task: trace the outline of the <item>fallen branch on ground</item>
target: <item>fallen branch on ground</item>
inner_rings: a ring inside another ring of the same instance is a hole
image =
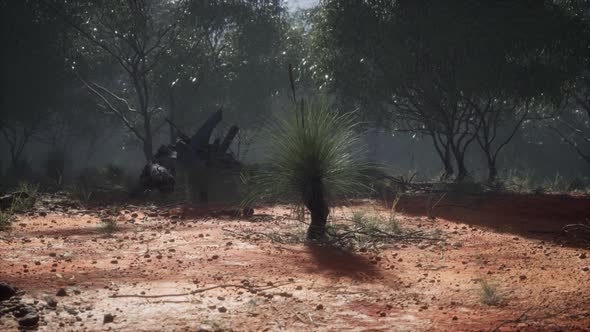
[[[238,288],[256,292],[263,291],[270,289],[281,287],[286,285],[293,284],[293,282],[288,282],[286,283],[265,287],[248,285],[228,284],[220,285],[203,288],[183,293],[166,294],[154,295],[126,294],[114,294],[109,297],[114,298],[154,298],[173,297],[188,296],[193,295],[211,290],[223,288]]]
[[[251,236],[258,235],[263,236],[268,238],[273,242],[275,242],[285,244],[285,243],[279,235],[274,236],[266,233],[260,232],[241,233],[226,228],[222,228],[223,231],[230,233],[239,237],[249,238]]]
[[[442,241],[442,238],[424,236],[422,232],[415,232],[404,234],[393,234],[380,230],[373,230],[373,233],[365,231],[359,230],[353,230],[341,234],[331,233],[330,235],[333,239],[328,242],[331,244],[336,244],[345,240],[352,239],[356,238],[361,235],[377,240],[385,241],[389,240],[394,241],[408,241],[417,240],[438,241]]]
[[[502,322],[494,328],[491,332],[495,332],[499,330],[502,327],[509,324],[516,324],[521,323],[529,319],[527,315],[530,310],[533,310],[530,308],[523,312],[518,318],[511,320],[506,320]]]

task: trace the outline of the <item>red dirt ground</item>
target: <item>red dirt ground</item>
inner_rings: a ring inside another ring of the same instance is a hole
[[[500,331],[590,331],[590,249],[587,244],[571,242],[559,232],[565,224],[583,221],[590,216],[590,197],[509,195],[480,199],[442,200],[434,210],[436,221],[424,216],[428,206],[426,197],[402,198],[397,207],[402,226],[412,229],[439,230],[446,241],[388,245],[377,251],[354,253],[303,244],[278,244],[265,237],[235,235],[251,232],[302,232],[301,224],[289,218],[290,210],[284,207],[260,208],[249,220],[240,220],[231,213],[213,212],[209,209],[161,209],[131,206],[124,208],[119,218],[122,229],[111,238],[102,237],[97,230],[100,220],[95,211],[67,210],[49,212],[46,216],[20,216],[10,233],[0,234],[0,279],[26,291],[25,301],[43,306],[46,295],[54,296],[59,288],[66,288],[68,296],[58,298],[57,310],[43,309],[39,331],[195,331],[200,330],[277,331],[490,331],[501,325]],[[218,288],[190,295],[153,298],[137,297],[111,297],[115,295],[173,295],[211,286],[228,285],[256,285],[268,289],[254,293],[242,288]],[[500,306],[487,306],[481,302],[481,279],[496,285],[505,302]],[[386,215],[388,211],[374,202],[365,201],[333,211],[338,219],[360,209]],[[0,319],[0,331],[18,330],[16,321],[8,314]],[[114,322],[103,324],[103,315],[115,315]]]

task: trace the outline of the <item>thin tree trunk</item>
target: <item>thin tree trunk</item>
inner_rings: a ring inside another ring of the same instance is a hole
[[[444,178],[446,179],[450,178],[454,174],[454,170],[453,165],[451,159],[450,151],[447,149],[445,152],[443,160],[444,167],[445,169]]]
[[[174,86],[173,84],[170,88],[169,93],[169,118],[172,123],[176,123],[176,106],[174,96]],[[177,139],[177,134],[175,129],[173,125],[171,123],[170,125],[170,144],[175,144]]]
[[[466,169],[465,162],[465,155],[459,151],[458,150],[453,152],[453,154],[455,158],[455,161],[457,165],[457,175],[455,179],[456,182],[463,182],[466,178],[468,174],[467,167]]]
[[[491,184],[495,183],[496,182],[497,174],[497,168],[494,161],[490,162],[492,163],[488,162],[488,183]]]
[[[437,153],[444,167],[444,172],[443,179],[447,179],[454,174],[454,170],[451,158],[450,147],[448,141],[445,144],[442,140],[433,130],[429,134],[433,140],[434,145]]]
[[[146,116],[144,120],[144,124],[145,138],[143,142],[143,149],[144,155],[146,159],[148,162],[152,160],[153,152],[152,140],[151,127],[149,116]]]

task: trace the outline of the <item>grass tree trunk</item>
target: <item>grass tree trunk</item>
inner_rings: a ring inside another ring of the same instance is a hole
[[[304,203],[306,207],[310,212],[311,218],[311,222],[307,232],[307,240],[320,240],[326,237],[326,227],[329,214],[329,207],[322,186],[321,178],[314,178],[311,182],[308,194],[306,195]]]

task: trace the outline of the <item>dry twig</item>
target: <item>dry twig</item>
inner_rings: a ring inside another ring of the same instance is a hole
[[[152,295],[124,294],[114,294],[109,297],[113,298],[154,298],[173,297],[188,296],[193,295],[211,290],[223,288],[238,288],[245,289],[249,291],[257,292],[280,287],[294,283],[292,282],[287,282],[281,284],[265,287],[248,285],[228,284],[219,285],[198,289],[189,292],[181,293],[168,294]]]

